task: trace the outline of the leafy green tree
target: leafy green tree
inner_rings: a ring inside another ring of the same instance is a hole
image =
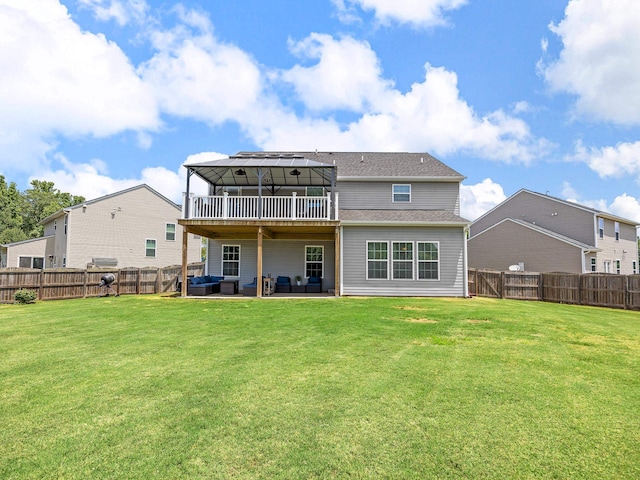
[[[19,241],[28,238],[22,231],[22,216],[21,212],[23,203],[23,199],[21,193],[14,182],[7,184],[4,176],[0,175],[0,243],[9,243],[13,241]],[[5,234],[6,231],[12,232]]]
[[[40,221],[61,209],[81,203],[85,201],[84,197],[62,192],[54,187],[54,183],[49,181],[31,180],[31,187],[24,192],[23,197],[23,207],[22,220],[23,218],[22,230],[27,234],[29,238],[35,238],[43,235],[43,226],[39,225]]]

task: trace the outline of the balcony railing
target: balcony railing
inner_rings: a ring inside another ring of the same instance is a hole
[[[192,219],[253,220],[257,219],[278,220],[331,220],[332,213],[330,193],[326,196],[298,196],[294,193],[290,196],[230,196],[226,193],[221,196],[194,196],[189,199],[189,212],[183,212],[184,218]]]

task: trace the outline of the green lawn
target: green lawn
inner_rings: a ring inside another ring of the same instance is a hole
[[[0,306],[0,479],[252,478],[322,479],[327,478],[555,478],[640,478],[640,313],[585,307],[486,299],[364,299],[360,298],[200,300],[155,296],[124,296]]]

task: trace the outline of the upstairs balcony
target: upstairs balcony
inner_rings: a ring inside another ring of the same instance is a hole
[[[187,201],[183,202],[183,219],[200,220],[272,220],[285,221],[308,220],[323,221],[338,220],[338,193],[335,194],[335,203],[330,193],[325,196],[299,196],[293,191],[289,196],[231,196],[227,194],[212,196],[191,196]]]

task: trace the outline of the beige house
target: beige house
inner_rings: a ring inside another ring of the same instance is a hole
[[[522,189],[472,223],[468,243],[469,267],[492,269],[504,271],[517,264],[525,270],[540,272],[602,273],[637,274],[638,270],[637,222],[546,195]]]
[[[183,228],[178,223],[181,213],[180,207],[148,186],[140,185],[61,210],[43,220],[44,237],[3,246],[3,267],[53,268],[58,267],[85,268],[89,265],[116,267],[162,267],[181,264]],[[199,236],[190,235],[187,256],[189,262],[200,261],[201,249]]]

